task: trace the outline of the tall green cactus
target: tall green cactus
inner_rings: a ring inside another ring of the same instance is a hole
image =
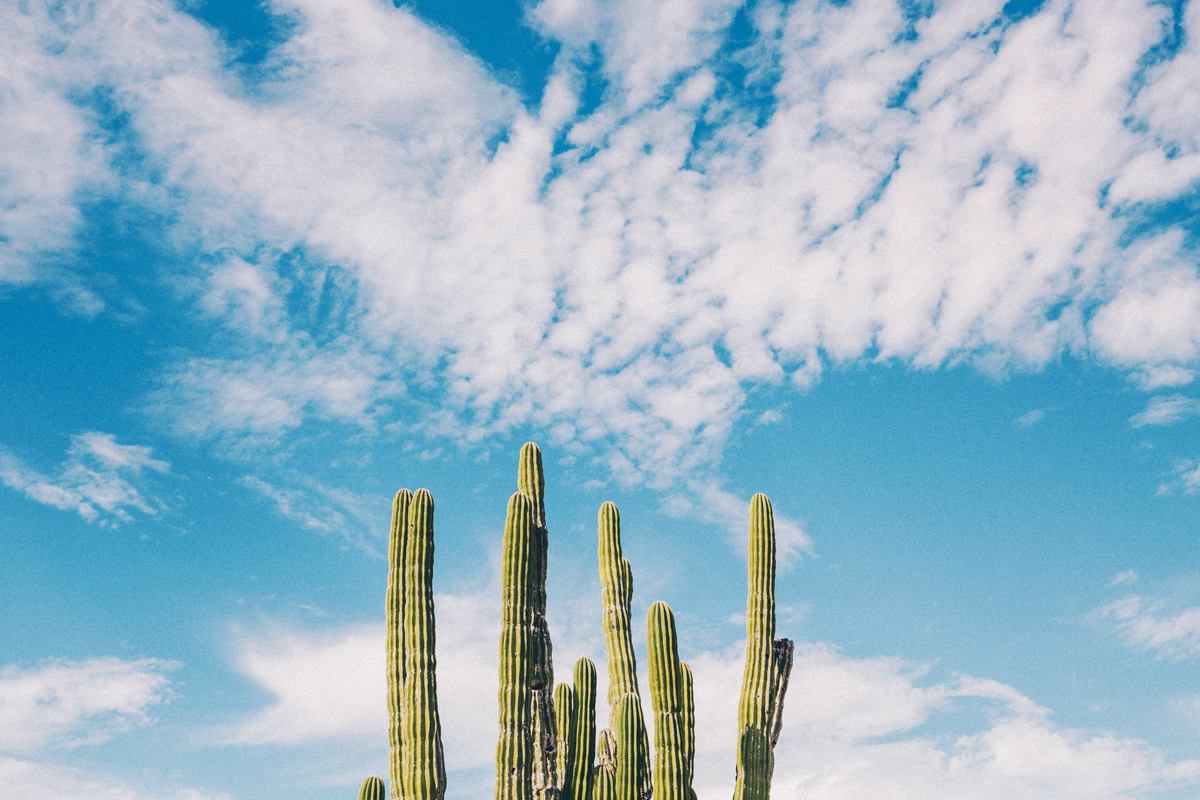
[[[404,800],[443,800],[446,782],[437,697],[434,605],[432,581],[434,561],[434,503],[429,491],[420,488],[411,501],[408,520],[409,538],[406,550],[405,601],[404,605],[405,713]]]
[[[574,670],[574,695],[576,708],[575,729],[573,736],[573,747],[568,769],[571,776],[570,791],[563,791],[562,800],[593,800],[594,788],[593,764],[596,754],[596,728],[595,709],[597,686],[597,675],[594,663],[584,656],[577,661]]]
[[[385,800],[386,796],[385,787],[381,778],[373,776],[365,779],[360,788],[358,795],[358,800]]]
[[[532,680],[533,600],[531,596],[530,551],[534,541],[533,503],[527,495],[519,491],[510,498],[506,519],[502,560],[502,623],[500,643],[499,692],[499,718],[500,730],[497,748],[496,800],[529,800],[533,796],[534,744]]]
[[[687,662],[681,662],[681,682],[683,701],[683,713],[687,776],[688,795],[691,800],[695,800],[695,791],[691,788],[694,775],[695,749],[695,718],[694,695],[694,680],[692,672]]]
[[[390,761],[390,775],[393,797],[405,800],[441,800],[445,790],[445,775],[436,687],[435,620],[432,585],[434,554],[434,502],[429,492],[423,488],[414,495],[405,488],[395,495],[389,545],[389,576],[386,600],[387,660]]]
[[[406,551],[408,540],[408,518],[413,494],[407,489],[400,489],[394,498],[389,543],[389,570],[386,600],[387,692],[389,721],[390,769],[391,794],[393,798],[405,798],[403,787],[404,772],[403,765],[405,720],[404,679],[406,667],[404,625],[404,616],[406,564]]]
[[[533,778],[534,800],[557,800],[560,781],[557,775],[557,751],[554,704],[554,682],[551,639],[546,618],[546,577],[548,546],[548,533],[545,516],[544,493],[545,482],[540,448],[532,442],[524,444],[520,453],[517,488],[532,501],[533,524],[531,529],[530,560],[531,600],[532,604],[531,681],[533,707],[534,765]]]
[[[610,709],[609,729],[614,736],[616,731],[618,707],[626,693],[639,697],[636,672],[636,658],[633,646],[631,628],[631,606],[633,587],[632,571],[629,561],[622,556],[619,513],[614,503],[604,502],[598,514],[599,540],[598,553],[600,577],[602,590],[603,626],[606,644],[609,681],[608,698]],[[652,780],[649,764],[649,745],[643,720],[641,724],[642,738],[636,745],[637,750],[638,800],[648,800],[652,795]],[[640,700],[636,707],[641,714]]]
[[[690,771],[685,707],[684,674],[678,654],[677,638],[673,613],[666,603],[659,601],[650,606],[647,623],[647,638],[651,702],[654,715],[655,745],[654,773],[655,800],[688,800],[690,784]]]
[[[775,622],[774,582],[776,565],[774,524],[771,504],[765,495],[756,493],[751,502],[749,534],[748,594],[746,619],[747,637],[744,677],[739,705],[739,742],[734,800],[768,800],[773,769],[773,749],[778,737],[787,682],[791,667],[792,642],[774,639]]]

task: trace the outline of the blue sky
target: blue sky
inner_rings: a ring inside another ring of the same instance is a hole
[[[0,1],[0,608],[0,798],[183,800],[350,797],[364,776],[387,773],[382,624],[387,515],[396,489],[428,487],[436,499],[439,680],[451,799],[489,796],[494,742],[500,532],[522,442],[540,442],[548,469],[550,623],[560,678],[582,654],[602,663],[594,516],[605,499],[619,504],[639,616],[657,599],[671,603],[697,680],[697,793],[705,800],[731,792],[749,496],[772,497],[780,535],[779,630],[798,645],[773,791],[778,798],[1128,799],[1200,797],[1200,562],[1200,399],[1193,383],[1200,359],[1200,10],[1190,2],[785,2],[544,0],[532,4],[289,0],[265,3]]]

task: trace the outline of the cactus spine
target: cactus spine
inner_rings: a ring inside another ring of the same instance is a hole
[[[565,800],[593,800],[594,788],[593,764],[596,754],[596,727],[595,710],[597,686],[597,673],[592,661],[585,657],[577,661],[574,670],[574,694],[576,710],[573,748],[569,762],[570,791],[564,790],[561,796]]]
[[[385,787],[381,778],[372,776],[363,781],[358,794],[358,800],[385,800]]]
[[[530,552],[533,536],[533,504],[527,495],[518,491],[510,498],[505,527],[502,568],[502,625],[500,642],[499,695],[499,717],[500,731],[497,750],[496,800],[529,800],[533,794],[534,745],[533,734],[532,659],[533,604],[530,588]]]
[[[678,654],[677,637],[673,614],[668,605],[660,601],[650,607],[647,623],[647,637],[651,702],[654,715],[655,742],[654,783],[656,789],[655,800],[687,800],[690,786],[689,761],[684,703],[683,670]]]
[[[606,644],[609,677],[608,700],[610,707],[610,741],[616,734],[618,708],[624,696],[630,694],[638,698],[637,711],[640,718],[641,710],[636,673],[636,661],[631,632],[631,605],[633,586],[631,565],[621,554],[620,523],[619,513],[614,503],[605,502],[598,513],[599,541],[598,553],[603,607],[603,626]],[[649,767],[649,745],[643,720],[641,724],[642,738],[634,744],[637,750],[636,771],[639,791],[638,800],[648,800],[652,795],[652,780]],[[621,758],[619,742],[616,755]]]
[[[749,537],[748,594],[746,619],[747,637],[744,677],[739,705],[739,742],[734,800],[768,800],[773,769],[773,751],[782,721],[783,702],[791,667],[792,643],[786,639],[774,640],[775,620],[774,584],[775,572],[775,536],[771,504],[765,495],[756,493],[751,502]]]

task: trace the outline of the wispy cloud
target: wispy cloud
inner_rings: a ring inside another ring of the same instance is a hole
[[[49,746],[70,747],[99,744],[109,740],[116,734],[150,722],[149,710],[170,696],[169,682],[164,673],[178,667],[177,663],[155,659],[124,660],[110,657],[89,659],[77,662],[52,660],[30,669],[12,665],[0,668],[0,752],[27,753]]]
[[[154,516],[165,507],[155,496],[147,499],[135,485],[145,470],[161,473],[169,472],[169,464],[151,457],[151,448],[137,445],[121,445],[111,433],[86,432],[72,437],[67,459],[60,467],[56,476],[47,476],[33,469],[6,448],[0,445],[0,481],[37,502],[76,512],[89,522],[97,521],[104,526],[132,520],[131,510]]]
[[[1045,411],[1041,409],[1035,409],[1015,419],[1015,423],[1020,427],[1027,428],[1037,424],[1045,417]]]
[[[1177,394],[1167,397],[1155,397],[1150,400],[1146,409],[1130,418],[1130,425],[1135,428],[1151,425],[1169,425],[1200,413],[1200,402],[1182,395]]]
[[[1194,658],[1200,655],[1200,608],[1194,607],[1171,610],[1161,601],[1133,595],[1110,602],[1097,610],[1096,616],[1099,620],[1110,622],[1127,645],[1135,649],[1150,652],[1161,658]]]
[[[299,523],[306,528],[326,533],[337,534],[373,551],[371,531],[376,530],[387,517],[387,503],[379,498],[370,498],[345,489],[330,487],[302,475],[291,474],[287,477],[289,485],[281,486],[254,475],[244,476],[239,482],[270,501],[281,516]]]
[[[34,762],[0,756],[0,800],[74,800],[84,797],[94,800],[233,800],[228,793],[211,793],[191,788],[168,791],[146,792],[131,786],[114,782],[111,778],[90,774],[82,770],[66,768],[55,764]]]

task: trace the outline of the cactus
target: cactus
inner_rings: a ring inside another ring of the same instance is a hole
[[[695,794],[691,787],[694,774],[695,748],[695,718],[694,695],[694,681],[692,672],[688,664],[680,661],[683,711],[683,726],[687,771],[686,781],[689,797],[694,800]]]
[[[385,800],[386,795],[384,783],[381,778],[372,776],[363,781],[358,794],[358,800]]]
[[[557,790],[561,798],[572,798],[573,763],[576,741],[575,737],[577,709],[575,692],[571,684],[559,683],[555,690],[554,697],[556,745],[556,774],[558,781]]]
[[[574,694],[576,710],[573,749],[569,760],[570,790],[562,793],[563,800],[593,800],[594,788],[593,763],[596,755],[596,728],[595,709],[597,685],[597,673],[592,661],[585,657],[577,661],[574,670]]]
[[[389,720],[390,768],[391,791],[393,799],[406,796],[403,789],[404,719],[404,678],[406,666],[404,647],[404,616],[407,533],[407,525],[412,497],[410,490],[402,489],[394,496],[389,543],[389,571],[386,598],[387,693]]]
[[[531,499],[533,519],[530,547],[530,571],[532,614],[531,661],[531,681],[533,706],[534,766],[533,776],[534,800],[558,800],[557,753],[554,704],[554,682],[551,640],[546,619],[546,576],[548,541],[544,501],[544,477],[541,450],[531,441],[523,446],[520,454],[518,474],[518,490]]]
[[[495,800],[529,800],[533,795],[534,743],[533,735],[532,658],[533,602],[531,596],[530,551],[533,540],[533,504],[527,495],[519,491],[510,498],[506,519],[502,560],[502,625],[500,642],[499,733]]]
[[[404,759],[403,800],[443,800],[446,782],[437,699],[435,641],[435,622],[432,580],[434,561],[434,502],[429,492],[422,488],[413,497],[409,509],[406,553],[404,619]]]
[[[774,640],[775,618],[774,588],[775,568],[775,539],[772,508],[766,495],[756,494],[751,501],[749,536],[748,594],[746,619],[747,637],[744,677],[739,705],[739,742],[734,800],[768,800],[773,769],[773,749],[778,737],[784,699],[791,667],[792,643],[787,639]]]
[[[660,601],[650,607],[647,623],[647,637],[651,702],[654,718],[655,741],[654,782],[656,789],[655,800],[688,800],[690,773],[684,702],[683,670],[678,655],[677,639],[673,613],[667,604]]]
[[[618,707],[625,694],[632,694],[639,699],[637,707],[639,715],[641,710],[636,674],[636,662],[631,633],[631,604],[633,587],[631,565],[621,554],[620,525],[619,513],[614,503],[606,502],[601,506],[598,516],[599,538],[598,556],[602,590],[603,624],[608,660],[610,718],[609,723],[610,737],[615,735]],[[648,800],[652,795],[652,780],[649,767],[649,745],[643,720],[641,725],[642,739],[637,743],[639,800]]]
[[[615,800],[642,800],[642,778],[644,771],[644,759],[641,752],[640,744],[646,736],[640,700],[637,694],[627,693],[619,699],[616,720],[617,753],[616,759]]]

